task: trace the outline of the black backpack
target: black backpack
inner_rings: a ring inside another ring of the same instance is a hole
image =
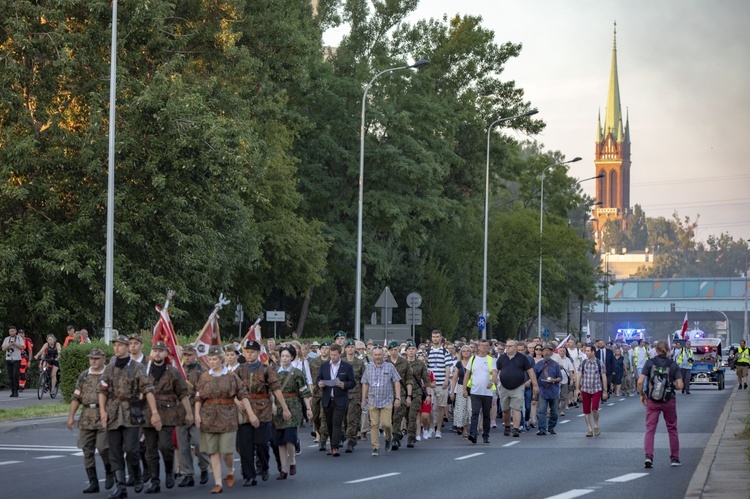
[[[648,396],[651,400],[659,402],[665,402],[671,400],[673,393],[673,388],[670,379],[670,366],[662,366],[662,367],[652,364],[648,377]]]

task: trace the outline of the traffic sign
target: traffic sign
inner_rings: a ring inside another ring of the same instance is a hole
[[[542,336],[545,338],[549,338],[550,334],[550,330],[548,329],[544,329]]]
[[[422,297],[419,293],[415,292],[411,292],[407,297],[406,300],[409,307],[416,308],[420,306],[422,302]]]
[[[388,287],[386,287],[381,294],[374,306],[377,308],[397,308],[399,307],[393,295]]]
[[[485,329],[486,325],[486,319],[484,316],[480,316],[477,323],[477,327],[481,330]]]
[[[418,308],[410,308],[406,310],[406,325],[422,325],[422,309]]]
[[[266,314],[266,321],[269,322],[284,322],[285,320],[285,312],[283,311],[267,311]]]

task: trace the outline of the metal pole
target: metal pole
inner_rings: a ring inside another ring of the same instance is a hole
[[[744,301],[744,311],[743,334],[743,339],[747,342],[749,338],[748,333],[748,270],[750,270],[750,267],[748,267],[748,258],[746,252],[746,265],[745,278]]]
[[[112,7],[111,58],[110,77],[109,128],[108,188],[107,207],[106,254],[105,302],[104,335],[105,343],[109,344],[112,340],[113,318],[113,267],[114,241],[114,201],[115,151],[116,83],[117,25],[117,0],[113,0]]]
[[[390,68],[377,73],[369,82],[364,89],[361,110],[360,149],[359,176],[358,197],[357,249],[355,305],[355,338],[360,341],[361,317],[362,255],[362,231],[363,209],[363,189],[364,155],[365,121],[366,99],[367,93],[375,80],[381,75],[389,72],[406,69],[422,67],[430,62],[425,60],[421,60],[412,65],[408,66]]]
[[[494,121],[488,126],[487,135],[486,164],[485,191],[484,216],[484,244],[483,267],[483,281],[482,304],[482,315],[485,319],[485,326],[482,332],[482,339],[487,339],[487,318],[488,314],[487,307],[487,291],[488,269],[488,222],[489,200],[489,183],[490,161],[490,146],[491,130],[496,124],[522,117],[531,116],[539,112],[535,109],[519,115],[510,117],[501,118]]]

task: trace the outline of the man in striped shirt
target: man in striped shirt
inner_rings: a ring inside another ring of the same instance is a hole
[[[434,429],[430,429],[430,438],[442,438],[441,429],[443,421],[447,414],[448,396],[452,363],[451,362],[452,357],[450,353],[443,345],[444,341],[441,331],[436,329],[431,332],[432,344],[427,357],[427,363],[428,367],[434,374],[436,386],[432,391],[434,417],[433,421],[434,425]]]

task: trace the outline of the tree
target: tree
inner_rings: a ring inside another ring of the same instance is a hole
[[[624,248],[628,248],[629,244],[628,238],[624,231],[623,231],[619,221],[615,220],[609,220],[604,223],[603,230],[602,247],[607,250],[612,249],[619,251]]]
[[[627,232],[628,250],[644,250],[648,245],[648,238],[649,234],[645,214],[640,205],[636,204],[633,209],[633,212],[628,216],[627,223]]]
[[[460,315],[455,302],[454,287],[445,268],[436,258],[430,257],[427,262],[422,286],[424,298],[422,307],[424,311],[423,315],[424,319],[421,328],[424,332],[436,329],[441,330],[447,338],[453,337],[457,330]]]

